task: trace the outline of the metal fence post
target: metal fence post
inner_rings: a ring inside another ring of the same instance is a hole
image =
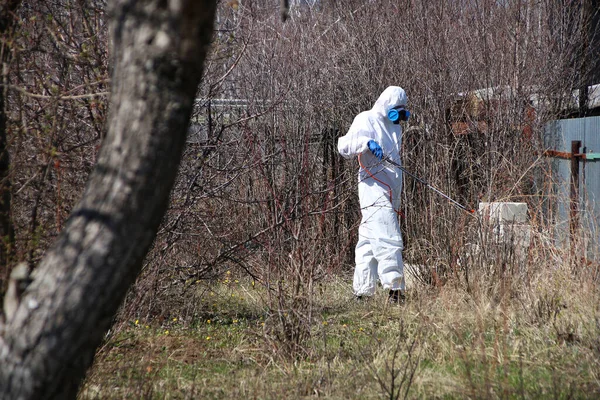
[[[579,226],[579,162],[581,158],[580,147],[581,149],[581,141],[577,140],[571,141],[571,163],[570,192],[570,219],[569,217],[571,255],[574,257],[577,243],[576,237]]]

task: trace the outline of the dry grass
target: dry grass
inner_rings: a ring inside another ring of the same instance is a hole
[[[369,301],[357,304],[352,298],[348,280],[335,279],[319,283],[312,302],[318,312],[310,325],[310,338],[305,342],[301,357],[282,357],[270,336],[270,313],[264,302],[265,290],[240,277],[236,282],[230,277],[211,286],[198,301],[202,305],[193,320],[181,321],[175,314],[160,324],[156,321],[131,321],[126,329],[109,338],[100,352],[80,395],[81,399],[96,398],[283,398],[323,397],[329,398],[597,398],[600,394],[600,300],[597,285],[582,278],[573,278],[569,266],[541,270],[526,283],[512,283],[513,290],[500,297],[492,290],[469,293],[458,285],[447,285],[439,289],[412,287],[405,306],[389,306],[382,291]]]

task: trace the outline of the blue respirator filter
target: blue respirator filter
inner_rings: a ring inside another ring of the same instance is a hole
[[[404,109],[399,109],[393,108],[388,111],[387,115],[390,121],[397,123],[400,121],[406,121],[408,120],[410,116],[410,112],[408,110]]]

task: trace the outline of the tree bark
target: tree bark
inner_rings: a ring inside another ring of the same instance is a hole
[[[115,0],[109,6],[113,55],[112,60],[111,98],[108,133],[82,199],[66,222],[64,230],[34,272],[33,280],[23,294],[13,315],[8,315],[0,345],[0,398],[17,399],[74,398],[85,373],[127,290],[137,275],[167,206],[184,145],[189,118],[211,36],[216,0]]]

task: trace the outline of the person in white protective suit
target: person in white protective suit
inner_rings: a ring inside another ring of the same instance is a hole
[[[401,170],[384,161],[384,156],[401,165],[400,160],[402,129],[399,122],[408,120],[410,113],[406,107],[408,99],[402,87],[390,86],[383,91],[371,110],[362,112],[356,116],[348,132],[338,140],[338,151],[345,158],[358,157],[360,167],[358,175],[358,192],[362,218],[358,233],[358,242],[355,249],[355,269],[353,281],[353,289],[356,297],[371,296],[375,293],[378,278],[384,289],[388,289],[390,302],[403,302],[405,286],[403,260],[402,255],[403,243],[397,214],[402,186],[402,174]]]

